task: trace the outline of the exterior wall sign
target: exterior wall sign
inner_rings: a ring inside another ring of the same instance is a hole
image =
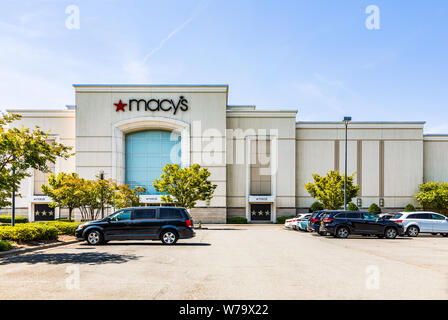
[[[175,115],[179,110],[184,111],[188,111],[188,100],[181,96],[180,96],[177,102],[172,99],[151,99],[147,100],[143,99],[129,99],[127,104],[120,99],[118,103],[114,103],[116,109],[116,113],[120,111],[125,112],[126,110],[131,111],[135,110],[140,112],[140,108],[145,111],[151,111],[153,112],[158,111],[171,112]]]
[[[154,203],[160,203],[162,202],[161,197],[163,196],[159,195],[140,195],[139,198],[140,202],[143,203],[149,203],[147,204]]]
[[[249,202],[252,203],[258,203],[256,202],[263,203],[273,203],[275,199],[275,196],[249,196]]]
[[[48,203],[52,202],[52,199],[50,197],[46,196],[32,196],[30,197],[29,198],[29,202],[32,203]]]

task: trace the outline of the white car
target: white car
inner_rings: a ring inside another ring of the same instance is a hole
[[[437,234],[439,233],[445,237],[448,237],[448,218],[440,214],[432,212],[399,212],[389,220],[403,225],[404,231],[408,236],[412,237],[416,237],[420,233],[430,233]]]
[[[298,230],[298,225],[299,221],[307,215],[309,214],[305,213],[303,214],[299,214],[294,218],[286,220],[285,221],[285,225],[283,225],[287,228],[291,228],[295,230]]]

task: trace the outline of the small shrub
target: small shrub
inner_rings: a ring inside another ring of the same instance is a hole
[[[0,251],[7,251],[11,249],[12,247],[11,243],[7,241],[4,241],[0,240]]]
[[[233,218],[228,218],[227,220],[227,224],[247,224],[248,222],[246,218],[242,217],[231,217]]]
[[[415,207],[411,204],[407,204],[405,208],[404,207],[404,212],[412,212],[416,211]]]
[[[324,206],[321,202],[317,201],[316,201],[310,206],[309,211],[311,213],[318,211],[324,210]]]
[[[11,223],[12,215],[6,214],[2,215],[0,215],[0,223],[5,223],[9,224]],[[24,223],[28,222],[28,218],[25,216],[19,215],[15,215],[15,223]]]
[[[29,224],[23,224],[14,226],[4,226],[0,227],[0,238],[2,239],[11,240],[19,242],[38,240],[56,240],[58,237],[58,229],[53,226],[43,224],[35,223]]]
[[[357,205],[355,203],[351,202],[350,202],[347,207],[347,210],[350,211],[359,211],[359,209]]]
[[[51,221],[48,221],[44,222],[37,222],[38,224],[43,225],[55,227],[58,231],[59,236],[60,235],[74,235],[76,229],[81,222]]]
[[[294,218],[296,216],[291,216],[289,217],[277,217],[277,219],[276,223],[279,224],[284,224],[286,220]]]
[[[382,211],[380,207],[375,203],[372,203],[368,209],[368,212],[375,214],[380,214]]]

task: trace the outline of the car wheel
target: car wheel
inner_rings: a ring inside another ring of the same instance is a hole
[[[438,235],[438,233],[431,233],[431,235],[435,235],[434,236]]]
[[[163,244],[168,245],[172,245],[176,243],[178,239],[178,236],[176,232],[171,230],[170,230],[163,232],[161,235],[161,240]]]
[[[406,234],[410,237],[417,237],[419,233],[419,228],[416,226],[411,226],[407,229]]]
[[[103,236],[101,232],[97,230],[91,230],[87,235],[86,239],[88,244],[91,245],[98,245],[102,244],[104,240]]]
[[[388,239],[395,239],[397,237],[397,233],[398,234],[396,229],[392,227],[393,228],[387,228],[385,231],[385,237]]]
[[[348,237],[350,232],[349,233],[349,229],[346,227],[341,227],[337,229],[336,233],[336,237],[339,238],[346,238]]]
[[[448,233],[444,233],[440,235],[444,236],[442,237],[448,237]]]

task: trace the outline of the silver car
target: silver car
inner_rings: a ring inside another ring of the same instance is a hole
[[[439,233],[445,237],[448,237],[448,218],[440,214],[432,212],[401,212],[394,215],[390,220],[403,225],[406,234],[411,237],[416,237],[420,233],[428,233],[437,234]]]

